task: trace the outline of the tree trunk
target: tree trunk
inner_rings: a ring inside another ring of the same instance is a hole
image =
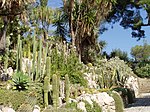
[[[1,29],[0,40],[0,52],[1,52],[5,51],[6,45],[6,35],[7,31],[8,23],[7,17],[5,17],[3,18],[4,24],[4,26],[2,30]]]
[[[70,32],[72,40],[72,45],[74,48],[75,44],[75,33],[73,29],[73,12],[74,4],[74,0],[70,0],[70,18],[69,22],[70,26],[69,24],[70,28]]]

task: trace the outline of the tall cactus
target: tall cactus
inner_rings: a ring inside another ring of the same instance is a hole
[[[51,67],[50,69],[51,65],[51,59],[52,58],[48,57],[46,59],[46,76],[50,79],[51,72],[50,74],[51,71]]]
[[[17,57],[16,66],[17,72],[19,69],[19,56],[20,52],[19,54],[20,42],[20,35],[18,35],[17,46]]]
[[[7,72],[8,64],[8,48],[6,48],[5,59],[4,63],[4,67],[5,73]]]
[[[36,82],[38,80],[40,76],[39,72],[41,68],[40,67],[40,61],[41,59],[39,55],[40,53],[39,51],[38,53],[37,65],[36,72],[36,77],[35,75]]]
[[[56,110],[58,106],[59,97],[58,96],[59,91],[58,86],[58,84],[57,75],[55,73],[52,78],[52,84],[53,96],[52,95],[53,101],[53,105]]]
[[[49,77],[46,76],[44,79],[44,103],[46,108],[48,105],[48,97],[49,85],[49,81],[50,83]]]
[[[22,71],[22,41],[20,39],[20,35],[18,36],[17,47],[17,60],[16,67],[17,71]]]
[[[33,76],[32,74],[32,80],[34,80],[35,71],[35,67],[36,57],[36,53],[37,45],[36,40],[34,35],[32,42],[33,40],[33,54],[32,67],[32,72]]]
[[[42,67],[41,63],[42,59],[42,39],[40,39],[39,52],[39,66]],[[43,69],[39,69],[39,75],[41,78],[41,70]]]
[[[22,40],[20,40],[20,50],[19,48],[20,56],[20,62],[19,60],[20,67],[20,71],[22,71]]]
[[[70,90],[70,83],[68,75],[65,75],[65,99],[66,103],[69,103]]]
[[[49,72],[50,73],[50,56],[48,60],[47,58],[48,50],[48,45],[50,44],[46,43],[46,49],[42,49],[45,51],[43,51],[44,55],[44,63],[43,70],[42,74],[45,74],[45,67],[46,69],[46,73],[48,68]],[[50,75],[51,74],[49,74],[49,75]]]

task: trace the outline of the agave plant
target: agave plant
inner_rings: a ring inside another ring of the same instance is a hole
[[[12,79],[13,85],[15,88],[15,90],[21,91],[22,90],[26,90],[29,85],[30,80],[29,76],[25,74],[22,72],[17,72],[13,75]]]

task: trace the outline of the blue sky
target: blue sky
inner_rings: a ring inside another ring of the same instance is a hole
[[[106,51],[108,53],[109,53],[114,49],[118,49],[118,48],[122,50],[127,52],[129,55],[129,57],[131,57],[130,54],[130,50],[133,46],[137,45],[141,45],[143,44],[143,39],[142,39],[139,41],[137,41],[137,39],[131,37],[131,30],[129,29],[126,30],[122,28],[119,24],[120,23],[118,23],[114,25],[113,29],[109,28],[109,30],[105,32],[101,35],[100,36],[99,40],[105,40],[107,43],[107,45],[105,49],[103,50]],[[57,7],[63,6],[62,5],[62,0],[49,0],[49,1],[48,5],[54,8]],[[143,29],[146,31],[146,38],[144,40],[146,40],[150,45],[150,36],[149,38],[150,32],[150,27],[147,27]],[[144,12],[142,12],[143,14],[144,16]]]

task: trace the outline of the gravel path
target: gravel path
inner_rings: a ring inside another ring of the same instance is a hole
[[[144,93],[140,95],[139,98],[136,99],[136,102],[128,106],[130,107],[126,108],[125,108],[124,112],[150,112],[150,93]]]

